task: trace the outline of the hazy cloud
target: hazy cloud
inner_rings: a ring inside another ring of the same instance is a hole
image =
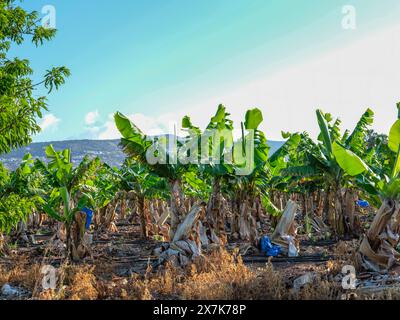
[[[44,116],[39,123],[39,125],[43,131],[54,128],[56,128],[61,120],[52,114],[48,114]]]
[[[100,115],[98,110],[94,110],[96,111],[92,111],[86,114],[85,118],[85,122],[87,125],[91,125],[95,124],[98,119],[99,119]]]

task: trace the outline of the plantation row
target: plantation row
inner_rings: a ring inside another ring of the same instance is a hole
[[[208,161],[190,162],[178,156],[176,148],[164,148],[165,137],[148,138],[127,118],[119,113],[114,114],[116,125],[122,135],[121,146],[128,157],[121,168],[112,168],[98,159],[85,158],[76,168],[72,167],[70,150],[55,151],[51,145],[46,148],[47,164],[26,154],[18,170],[10,172],[0,165],[0,229],[4,235],[24,236],[27,230],[45,223],[53,224],[59,238],[65,242],[67,255],[75,261],[84,258],[91,249],[86,235],[92,230],[115,229],[116,219],[125,218],[140,223],[141,236],[169,243],[167,250],[163,253],[166,259],[178,252],[185,252],[185,260],[201,253],[201,249],[210,244],[224,245],[231,240],[246,240],[256,244],[263,234],[262,217],[269,215],[274,226],[291,199],[300,205],[304,232],[309,234],[314,223],[329,227],[329,233],[338,237],[363,237],[359,252],[360,263],[367,269],[387,270],[394,264],[398,255],[395,249],[399,239],[399,228],[397,216],[399,212],[400,120],[395,121],[388,135],[379,135],[370,130],[374,115],[370,108],[363,114],[353,131],[341,131],[340,120],[318,109],[316,113],[320,134],[315,142],[305,133],[282,133],[286,141],[278,151],[270,156],[266,136],[258,129],[263,119],[261,111],[256,108],[248,111],[241,126],[242,136],[235,141],[227,132],[232,132],[233,124],[222,104],[203,131],[194,125],[189,117],[182,119],[182,126],[187,132],[187,136],[176,140],[181,155],[204,158],[204,141],[208,142]],[[363,230],[356,206],[358,199],[366,199],[375,208],[379,208],[368,230]],[[7,250],[7,237],[2,236],[2,251]],[[166,160],[148,162],[149,152],[156,158]],[[244,168],[252,168],[245,174],[236,174]],[[225,157],[229,152],[233,157]]]

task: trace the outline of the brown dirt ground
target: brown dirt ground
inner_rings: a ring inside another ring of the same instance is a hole
[[[253,263],[246,262],[249,257],[255,256],[262,259],[256,249],[247,250],[248,256],[241,257],[240,252],[245,243],[230,243],[227,249],[214,248],[185,268],[177,268],[169,264],[156,267],[157,259],[151,252],[160,243],[156,241],[144,241],[139,238],[139,226],[126,223],[119,223],[117,232],[108,232],[94,233],[91,257],[87,257],[79,264],[66,264],[50,234],[35,237],[38,243],[34,245],[20,244],[12,245],[10,255],[0,257],[0,288],[6,283],[20,290],[20,295],[16,297],[5,297],[0,295],[0,299],[173,299],[383,299],[395,299],[400,297],[400,289],[395,285],[372,292],[356,290],[343,290],[341,286],[341,268],[347,264],[352,264],[357,241],[338,242],[321,246],[305,245],[301,247],[301,257],[296,259],[266,259]],[[42,279],[41,266],[49,264],[56,268],[58,281],[56,290],[43,290],[41,284]],[[297,290],[293,289],[293,280],[307,273],[315,274],[312,282]],[[301,261],[304,256],[316,256],[315,261]],[[367,275],[366,279],[372,278]]]

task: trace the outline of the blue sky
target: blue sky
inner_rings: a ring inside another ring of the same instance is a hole
[[[61,89],[49,96],[49,112],[42,121],[43,132],[34,137],[34,141],[49,141],[71,139],[105,139],[118,137],[110,115],[118,110],[128,115],[145,131],[151,134],[165,132],[185,114],[191,115],[195,123],[205,125],[219,103],[225,103],[234,120],[241,121],[247,108],[258,107],[265,113],[263,128],[271,139],[280,139],[280,130],[317,132],[314,109],[321,107],[342,117],[344,125],[352,126],[366,107],[371,107],[377,111],[377,130],[385,130],[395,115],[394,103],[400,99],[394,84],[400,71],[395,63],[400,43],[395,34],[400,15],[400,3],[396,0],[360,0],[356,1],[270,0],[121,0],[112,1],[36,0],[22,3],[25,8],[40,11],[44,5],[53,5],[56,10],[57,38],[38,49],[26,44],[13,51],[17,56],[30,58],[37,78],[52,66],[65,65],[71,69],[72,75]],[[357,26],[356,30],[344,30],[341,23],[343,16],[342,9],[344,5],[352,5],[356,10]],[[385,62],[387,67],[379,68]]]

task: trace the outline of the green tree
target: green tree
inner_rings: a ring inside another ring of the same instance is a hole
[[[174,234],[178,226],[184,219],[188,213],[185,206],[184,199],[185,201],[182,185],[183,177],[193,165],[182,163],[181,161],[177,161],[176,152],[173,148],[168,148],[172,139],[177,137],[161,136],[152,138],[147,136],[134,124],[125,116],[118,112],[114,115],[116,125],[122,136],[120,144],[123,150],[130,159],[147,167],[149,171],[164,179],[168,182],[171,202],[171,234]],[[164,161],[149,162],[146,155],[151,154],[159,158]],[[183,144],[178,139],[177,144],[178,149]],[[196,206],[200,211],[200,206]]]
[[[166,180],[159,177],[148,169],[148,167],[142,164],[127,159],[120,170],[121,189],[132,194],[137,202],[139,212],[142,238],[147,239],[149,235],[146,216],[145,203],[146,199],[165,198],[169,196]]]
[[[399,118],[391,127],[388,138],[388,150],[384,149],[387,159],[383,165],[373,166],[368,166],[364,163],[365,168],[362,173],[364,191],[368,193],[372,196],[380,199],[380,207],[368,231],[365,235],[361,244],[359,252],[359,262],[367,269],[375,271],[386,271],[394,265],[399,257],[399,253],[395,250],[399,243],[399,235],[400,225],[399,221],[400,209],[400,112]],[[352,172],[346,161],[338,161],[339,164],[346,174]],[[335,154],[344,153],[345,149],[341,146],[336,146]],[[400,110],[400,103],[397,108]],[[378,144],[375,148],[380,148]]]
[[[37,47],[42,45],[46,41],[50,40],[56,35],[56,30],[41,26],[38,12],[28,12],[18,5],[16,0],[0,0],[0,154],[9,152],[14,148],[29,144],[32,136],[40,131],[37,121],[47,109],[46,96],[36,97],[33,90],[43,86],[49,93],[64,83],[66,77],[70,76],[70,71],[65,67],[54,67],[48,70],[41,81],[34,83],[33,78],[33,72],[28,59],[11,57],[10,51],[14,46],[18,46],[29,40]]]
[[[324,113],[320,110],[316,111],[317,119],[320,130],[317,144],[308,137],[304,135],[301,144],[306,146],[305,151],[301,153],[303,158],[298,165],[292,165],[285,169],[283,175],[296,176],[305,179],[312,179],[320,184],[321,182],[325,193],[325,210],[327,214],[328,221],[338,235],[342,235],[353,232],[353,226],[346,222],[347,211],[345,198],[343,192],[355,179],[360,173],[364,172],[366,166],[361,159],[367,157],[366,144],[367,139],[368,127],[373,121],[373,110],[367,109],[358,122],[355,128],[351,133],[347,131],[342,135],[340,131],[340,127],[341,121],[338,119],[334,121],[329,113]],[[345,165],[346,170],[342,168],[341,164]]]
[[[23,159],[19,167],[14,172],[9,172],[0,164],[0,232],[4,231],[8,233],[21,221],[25,220],[27,216],[41,204],[41,199],[40,195],[43,195],[45,191],[43,190],[45,182],[44,176],[33,167],[33,161],[30,154],[27,154]]]
[[[94,209],[95,203],[93,195],[97,194],[94,182],[97,172],[101,166],[100,158],[95,158],[91,160],[86,156],[78,166],[74,169],[71,160],[71,153],[69,149],[61,151],[55,151],[51,144],[46,149],[46,155],[49,161],[47,165],[38,159],[35,165],[47,178],[53,189],[43,197],[43,204],[42,209],[52,218],[64,224],[66,231],[68,255],[75,261],[84,257],[87,253],[89,248],[84,239],[87,215],[81,211],[86,206]]]

